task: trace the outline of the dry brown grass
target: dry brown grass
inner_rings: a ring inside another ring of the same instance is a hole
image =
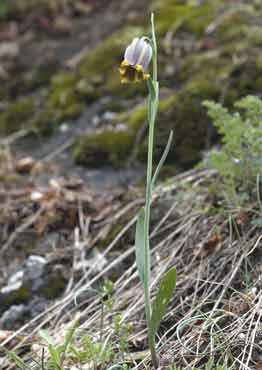
[[[262,232],[248,221],[243,225],[237,226],[238,209],[228,211],[228,218],[225,212],[210,213],[211,205],[208,200],[207,186],[216,176],[213,171],[194,171],[177,176],[169,185],[162,186],[156,194],[153,207],[154,221],[151,234],[152,274],[151,290],[153,295],[164,272],[171,266],[176,265],[178,279],[176,292],[159,332],[158,347],[163,366],[167,363],[176,363],[187,368],[199,367],[211,357],[240,369],[253,369],[261,359],[262,307],[261,281],[262,241]],[[138,199],[104,223],[103,227],[119,222],[121,218],[133,211],[134,216],[105,250],[103,254],[109,262],[100,273],[92,274],[96,266],[87,269],[78,282],[71,281],[66,294],[47,310],[7,338],[2,345],[7,347],[14,343],[14,339],[23,336],[15,350],[31,341],[37,334],[40,328],[48,327],[49,331],[59,342],[67,329],[78,316],[81,322],[76,339],[80,339],[82,332],[88,333],[91,337],[97,335],[100,329],[101,302],[97,294],[91,292],[93,288],[97,288],[106,277],[116,276],[116,272],[120,273],[115,280],[114,306],[112,312],[106,312],[104,323],[104,339],[114,338],[111,322],[116,313],[121,312],[124,322],[134,322],[134,332],[129,338],[131,349],[130,356],[139,356],[138,352],[146,348],[146,337],[142,288],[138,278],[134,260],[134,245],[127,245],[123,250],[119,251],[119,240],[124,238],[132,229],[136,219],[135,211],[144,199]],[[141,368],[149,365],[149,355],[142,357],[133,368]],[[82,231],[81,235],[85,235],[86,240],[77,240],[77,246],[91,243],[90,236]],[[247,210],[251,215],[256,212],[255,205]],[[35,356],[31,350],[29,357]],[[15,368],[9,365],[8,369]]]

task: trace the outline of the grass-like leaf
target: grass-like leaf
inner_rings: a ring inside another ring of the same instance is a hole
[[[17,356],[15,352],[11,351],[7,351],[7,354],[10,359],[13,360],[17,367],[21,370],[30,370],[30,369],[22,359],[22,357],[21,359],[18,355]]]
[[[145,262],[144,258],[145,238],[145,212],[144,208],[141,208],[139,212],[137,221],[136,226],[135,244],[136,256],[136,263],[138,271],[139,276],[142,282],[144,283],[145,279]]]
[[[39,332],[39,336],[48,344],[51,344],[49,345],[55,346],[55,343],[53,339],[49,334],[47,330],[43,329],[42,328]]]
[[[173,138],[173,132],[172,129],[169,135],[168,141],[162,156],[159,162],[154,175],[151,183],[151,187],[152,191],[153,191],[157,178],[164,163],[170,150],[171,145]]]
[[[76,320],[72,327],[69,329],[66,335],[65,341],[64,343],[64,347],[63,349],[66,354],[67,348],[71,345],[75,332],[77,329],[79,325],[79,320]]]
[[[52,360],[59,370],[60,370],[61,366],[61,360],[59,351],[54,347],[50,344],[49,343],[48,348],[49,352],[51,356]]]
[[[157,294],[152,307],[152,313],[150,323],[150,329],[153,335],[155,335],[159,327],[161,321],[166,311],[169,302],[174,293],[176,285],[176,269],[177,268],[173,267],[166,273],[161,283]]]

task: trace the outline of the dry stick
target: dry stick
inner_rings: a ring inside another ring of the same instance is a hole
[[[258,311],[253,309],[249,318],[248,317],[249,326],[248,324],[248,329],[246,334],[246,338],[249,338],[250,332],[251,334],[253,323],[257,312]],[[241,360],[241,367],[246,354],[248,346],[249,346],[249,339],[247,339],[246,342],[245,346],[242,353]],[[261,300],[261,297],[260,298]]]
[[[88,325],[90,326],[93,321],[94,323],[94,320],[90,319],[92,320],[90,320],[84,324],[88,324],[86,326],[88,327]],[[255,244],[257,244],[257,246],[260,240],[259,238]],[[211,294],[215,293],[213,292],[215,291],[211,292],[209,293]],[[252,249],[249,253],[249,254],[252,253]],[[94,308],[94,310],[96,306],[94,305],[93,304]],[[70,299],[68,302],[69,305],[70,301]],[[131,276],[133,280],[134,276],[133,277]],[[96,317],[97,317],[97,315],[93,316]],[[132,271],[131,269],[130,271]],[[86,311],[88,311],[87,309]],[[90,306],[89,307],[90,309]],[[178,344],[177,345],[178,347]]]
[[[261,308],[262,306],[262,295],[260,295],[260,297],[259,301],[256,306],[257,306],[257,308],[254,312],[254,316],[255,318],[255,314],[259,313],[258,317],[256,321],[255,327],[252,334],[251,339],[250,349],[247,361],[247,367],[249,363],[250,362],[254,346],[255,342],[256,335],[258,330],[258,328],[261,322],[262,312]]]
[[[0,145],[7,146],[7,145],[11,145],[13,143],[17,140],[26,136],[29,132],[29,130],[23,129],[18,131],[13,134],[12,134],[5,138],[0,140]]]
[[[57,155],[61,154],[64,150],[68,149],[74,144],[75,140],[75,138],[71,138],[68,140],[58,148],[52,152],[46,155],[42,160],[42,162],[48,162],[54,159]]]

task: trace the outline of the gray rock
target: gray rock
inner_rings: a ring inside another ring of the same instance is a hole
[[[0,314],[3,313],[7,315],[7,320],[4,315],[4,320],[8,321],[9,315],[21,313],[22,307],[26,304],[26,309],[32,317],[34,316],[42,310],[43,306],[43,302],[39,301],[34,301],[38,296],[42,299],[52,299],[57,297],[63,290],[66,284],[66,279],[63,273],[63,267],[56,264],[51,264],[43,257],[31,254],[18,270],[9,277],[5,286],[0,289]],[[9,310],[14,307],[14,311]],[[36,308],[36,302],[38,305]]]
[[[15,328],[16,324],[21,323],[23,323],[26,318],[28,318],[29,312],[29,310],[27,306],[23,304],[18,304],[20,305],[14,305],[4,312],[0,320],[0,328],[2,328],[5,330],[11,330]]]
[[[45,270],[47,263],[46,259],[42,258],[44,257],[32,255],[26,260],[24,270],[24,280],[31,283],[31,290],[34,292],[38,290],[43,284],[43,279],[45,274]]]

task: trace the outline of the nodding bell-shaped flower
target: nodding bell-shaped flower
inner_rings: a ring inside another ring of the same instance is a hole
[[[121,76],[121,82],[124,83],[141,82],[149,79],[150,75],[147,71],[148,71],[148,67],[152,57],[152,46],[148,43],[144,37],[142,38],[134,38],[131,44],[127,47],[124,55],[124,59],[121,64],[119,71]]]

